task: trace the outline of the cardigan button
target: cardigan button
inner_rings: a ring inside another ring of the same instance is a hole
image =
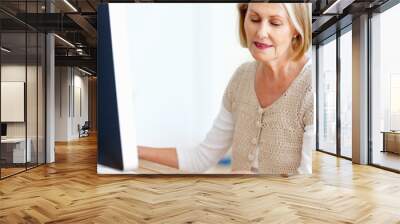
[[[256,143],[257,145],[257,140],[258,139],[254,138],[251,140],[251,143],[255,145]]]
[[[253,161],[255,158],[255,157],[254,153],[249,153],[248,155],[248,159],[249,161]]]
[[[258,113],[261,114],[263,114],[264,110],[260,107],[258,109]]]
[[[261,121],[257,121],[256,124],[257,127],[261,128],[262,126],[262,125]]]

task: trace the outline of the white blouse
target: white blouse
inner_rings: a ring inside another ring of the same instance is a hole
[[[205,139],[197,147],[190,149],[177,147],[177,153],[178,157],[179,169],[188,172],[199,173],[203,172],[216,165],[220,159],[224,156],[231,146],[235,126],[232,114],[223,107],[225,106],[221,106],[220,112],[214,121],[212,129],[208,133]],[[312,174],[312,152],[315,146],[315,134],[314,125],[310,125],[305,127],[303,138],[301,161],[300,165],[297,170],[299,174]],[[255,161],[252,165],[254,168],[258,168],[257,159]]]

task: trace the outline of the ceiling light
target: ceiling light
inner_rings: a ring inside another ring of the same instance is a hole
[[[344,9],[354,2],[356,0],[337,0],[326,9],[324,11],[322,14],[342,14]]]
[[[78,12],[78,11],[68,0],[64,0],[65,4],[67,4],[74,12]]]
[[[79,55],[83,55],[84,54],[83,49],[79,48],[77,48],[76,51],[78,54]]]
[[[56,34],[53,35],[68,45],[73,48],[75,48],[75,45],[74,45],[70,42],[60,36]]]
[[[326,14],[331,13],[332,9],[336,9],[335,8],[340,1],[341,0],[337,0],[326,9],[324,11],[322,14]]]
[[[7,53],[10,53],[12,51],[4,47],[1,47],[1,51],[3,51]]]
[[[79,70],[84,73],[90,76],[92,76],[92,74],[87,71],[82,69],[78,67],[78,71]]]

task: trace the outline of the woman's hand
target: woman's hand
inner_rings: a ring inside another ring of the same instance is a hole
[[[171,147],[167,148],[157,148],[145,146],[137,146],[139,159],[142,159],[158,163],[172,167],[177,168],[179,168],[178,158],[177,155],[176,148]]]

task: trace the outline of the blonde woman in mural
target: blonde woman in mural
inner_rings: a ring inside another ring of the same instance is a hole
[[[139,158],[178,168],[184,171],[195,173],[201,173],[216,165],[228,150],[232,149],[232,173],[292,174],[312,174],[312,153],[315,139],[313,119],[313,98],[311,70],[311,63],[307,56],[311,43],[311,18],[310,5],[303,3],[239,3],[238,8],[240,16],[239,23],[241,44],[248,49],[255,60],[241,65],[232,77],[225,91],[220,111],[214,122],[213,126],[202,143],[193,149],[177,148],[155,148],[139,146]]]

